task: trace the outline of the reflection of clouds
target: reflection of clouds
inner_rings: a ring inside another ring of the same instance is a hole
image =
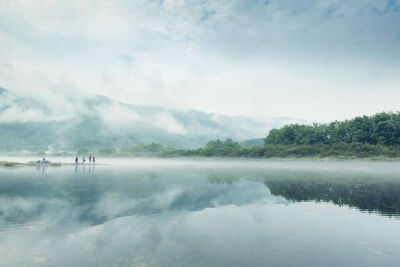
[[[62,266],[136,266],[141,264],[159,266],[263,266],[267,262],[273,266],[280,265],[284,262],[291,266],[296,265],[300,253],[303,260],[312,261],[316,266],[328,262],[338,261],[351,262],[355,256],[370,250],[384,251],[388,257],[378,257],[368,253],[362,254],[366,261],[375,264],[391,262],[390,258],[399,259],[396,252],[399,247],[399,242],[388,245],[385,239],[400,235],[397,223],[389,220],[381,221],[378,216],[366,221],[369,215],[327,204],[322,207],[312,202],[289,206],[252,204],[243,206],[228,205],[191,212],[171,212],[167,214],[162,213],[152,216],[133,216],[117,218],[106,222],[100,225],[69,229],[60,228],[56,231],[15,231],[8,240],[0,242],[0,256],[4,265]],[[384,227],[380,232],[381,239],[372,244],[367,242],[362,246],[358,241],[368,237],[368,232],[378,221]],[[330,253],[326,253],[326,245],[339,240],[347,240],[340,246],[328,246]],[[314,252],[325,256],[316,258]],[[338,221],[347,224],[345,229]],[[362,221],[365,227],[357,227]],[[352,253],[345,253],[352,247]],[[284,252],[285,258],[281,259]],[[338,260],[337,255],[342,255]]]
[[[207,175],[196,171],[185,175],[173,171],[171,177],[160,172],[140,173],[121,173],[116,180],[109,180],[110,173],[97,176],[95,180],[82,176],[61,175],[56,179],[52,177],[34,177],[34,179],[26,179],[23,172],[11,179],[1,179],[0,184],[3,189],[0,193],[1,199],[0,214],[3,221],[17,223],[29,223],[33,221],[47,220],[51,217],[52,223],[63,224],[67,223],[90,224],[99,224],[118,217],[145,214],[155,214],[173,211],[193,211],[223,205],[245,205],[253,203],[265,202],[266,198],[273,198],[266,187],[262,183],[243,180],[231,183],[211,183],[206,179]]]
[[[269,192],[262,183],[245,181],[230,183],[210,183],[204,174],[198,172],[183,174],[178,172],[166,175],[157,171],[142,173],[120,173],[115,180],[110,180],[108,174],[96,176],[96,180],[89,180],[84,176],[76,176],[61,175],[55,179],[49,176],[26,179],[25,174],[8,179],[1,179],[0,184],[5,191],[1,190],[0,225],[4,226],[0,232],[0,257],[4,265],[37,266],[82,266],[113,265],[117,263],[123,266],[145,263],[159,265],[176,264],[176,261],[183,262],[185,257],[192,258],[194,252],[188,249],[187,232],[175,233],[185,226],[185,219],[193,211],[199,211],[222,205],[244,205],[262,201]],[[239,193],[246,196],[235,202],[234,195]],[[182,255],[178,251],[187,251]]]
[[[242,180],[238,180],[240,181],[233,183],[229,190],[219,196],[213,201],[216,206],[223,205],[243,205],[261,203],[269,203],[286,202],[284,199],[273,196],[272,195],[266,186],[258,182]]]
[[[72,207],[66,200],[57,199],[39,198],[27,199],[20,197],[10,197],[12,198],[1,197],[0,200],[1,204],[0,209],[0,218],[6,222],[15,224],[22,223],[39,220],[43,217],[47,221],[50,215],[50,218],[55,219],[62,220],[66,214],[70,213]]]
[[[223,205],[238,205],[243,206],[264,202],[268,199],[274,199],[262,183],[240,180],[231,184],[221,183],[210,184],[205,178],[191,180],[168,180],[140,179],[141,186],[134,183],[118,189],[113,186],[105,187],[101,195],[95,194],[95,197],[85,196],[88,202],[84,203],[81,198],[81,193],[72,193],[66,194],[63,190],[72,190],[71,184],[55,183],[48,179],[49,186],[60,199],[53,196],[24,198],[13,196],[1,198],[0,212],[4,227],[15,223],[14,229],[3,228],[0,232],[2,239],[0,246],[0,255],[6,265],[24,265],[51,266],[56,265],[71,266],[112,265],[117,262],[124,266],[144,263],[169,265],[178,262],[184,262],[186,258],[196,257],[201,251],[192,250],[193,246],[189,249],[188,242],[206,242],[200,235],[192,233],[197,240],[186,240],[190,235],[186,229],[187,218],[203,212],[208,215],[210,208]],[[147,190],[145,194],[134,192],[145,188],[149,189],[154,182],[160,183],[154,190]],[[25,227],[19,228],[17,224]],[[97,187],[92,184],[92,189]],[[90,189],[86,193],[91,194]],[[171,253],[171,249],[176,253]]]
[[[244,205],[269,202],[284,201],[283,199],[272,196],[267,188],[261,182],[252,182],[244,180],[231,184],[211,184],[204,180],[192,181],[192,185],[182,185],[165,186],[163,191],[150,192],[145,196],[138,196],[126,194],[123,191],[118,194],[104,194],[98,202],[94,203],[93,210],[93,214],[111,219],[116,217],[143,214],[154,214],[171,211],[193,211],[223,205]]]
[[[24,173],[0,180],[0,266],[136,266],[142,264],[160,266],[250,266],[263,266],[267,262],[271,265],[278,265],[283,262],[281,251],[285,251],[285,259],[289,266],[295,265],[300,254],[305,258],[315,260],[316,266],[325,263],[314,258],[315,252],[328,257],[325,262],[334,262],[336,255],[347,255],[345,251],[365,252],[364,248],[345,238],[351,235],[354,240],[364,239],[378,221],[372,221],[369,227],[357,227],[361,221],[365,225],[376,218],[346,208],[323,204],[304,203],[282,206],[288,202],[282,198],[273,196],[263,183],[264,179],[251,179],[258,176],[248,170],[244,180],[241,172],[214,169],[207,171],[190,168],[191,172],[179,170],[127,171],[103,172],[99,169],[94,176],[86,176],[59,172],[55,175],[40,176],[25,178],[28,174]],[[379,221],[383,227],[379,233],[384,241],[400,235],[397,222]],[[324,244],[333,244],[343,237],[345,245],[330,247],[336,253],[324,254]],[[381,251],[384,247],[379,239],[367,248]],[[385,265],[373,258],[366,259],[376,265]],[[398,251],[400,243],[394,243],[390,249]],[[302,244],[316,245],[311,250]],[[219,179],[208,179],[213,175]]]
[[[82,181],[79,185],[74,181],[54,181],[47,177],[41,185],[28,180],[21,182],[13,182],[13,190],[8,197],[3,196],[1,200],[3,204],[0,208],[1,215],[5,221],[25,223],[44,219],[48,216],[52,218],[53,222],[62,224],[76,222],[83,224],[99,224],[118,217],[145,214],[155,214],[172,211],[193,211],[223,205],[244,205],[264,202],[275,199],[261,182],[253,182],[245,180],[240,180],[231,184],[221,183],[211,183],[201,175],[196,174],[190,179],[169,179],[165,177],[145,178],[128,183],[121,187],[118,181],[103,185],[101,178],[98,182],[92,181]]]

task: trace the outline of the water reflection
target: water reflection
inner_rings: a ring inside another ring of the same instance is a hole
[[[339,206],[346,205],[357,208],[362,211],[377,212],[382,215],[399,217],[400,211],[400,180],[374,179],[339,179],[329,180],[318,178],[304,178],[278,179],[269,179],[265,180],[265,185],[270,189],[272,194],[282,196],[286,199],[298,202],[305,201],[329,202]]]
[[[42,173],[43,174],[45,173],[47,168],[47,164],[37,163],[36,165],[36,169],[37,171]]]
[[[95,164],[90,164],[86,165],[84,164],[78,165],[80,164],[75,164],[74,167],[74,172],[77,173],[80,171],[81,172],[84,174],[86,173],[90,174],[94,174],[95,168]]]
[[[177,210],[193,211],[216,207],[222,205],[245,205],[257,203],[284,203],[308,201],[319,202],[328,202],[340,206],[345,205],[365,211],[376,212],[386,216],[398,216],[400,212],[400,177],[392,176],[367,177],[348,173],[342,173],[324,178],[320,172],[310,171],[287,172],[280,170],[236,170],[231,172],[227,170],[196,170],[188,172],[177,169],[166,172],[162,170],[123,170],[103,169],[104,171],[96,174],[95,179],[84,179],[89,175],[95,175],[95,165],[75,165],[73,168],[75,176],[69,175],[65,167],[60,171],[52,169],[51,173],[39,180],[32,176],[28,169],[19,173],[9,173],[4,177],[4,169],[1,173],[0,188],[0,197],[5,200],[19,198],[29,201],[33,207],[36,200],[40,198],[38,212],[29,212],[29,216],[19,207],[12,207],[13,213],[1,211],[2,218],[7,221],[13,221],[30,220],[33,215],[41,216],[41,212],[45,211],[45,202],[55,200],[67,203],[71,206],[71,210],[77,217],[78,221],[93,224],[99,224],[114,218],[139,214],[156,214],[162,212]],[[41,166],[37,169],[42,174],[47,171],[47,166]]]
[[[46,175],[42,175],[42,167],[35,171],[30,168],[0,169],[0,257],[6,265],[27,266],[130,266],[134,265],[226,266],[300,265],[309,266],[320,266],[333,261],[341,265],[352,262],[356,265],[395,265],[400,258],[397,253],[400,249],[400,222],[384,216],[398,216],[400,208],[400,173],[386,168],[367,168],[351,169],[323,166],[319,168],[283,168],[260,165],[250,167],[233,165],[218,165],[207,167],[194,165],[141,167],[103,166],[85,166],[79,165],[45,169]],[[364,214],[349,207],[376,212],[380,214]],[[302,255],[303,262],[299,264],[298,255]]]

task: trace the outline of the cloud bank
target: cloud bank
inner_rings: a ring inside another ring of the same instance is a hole
[[[264,117],[287,116],[323,121],[347,118],[357,115],[398,109],[400,73],[400,1],[365,0],[249,1],[242,0],[220,1],[150,0],[124,1],[36,1],[0,1],[0,85],[23,95],[29,95],[53,104],[54,109],[75,108],[74,103],[83,96],[101,94],[129,103],[187,109],[196,109],[230,115],[238,114]]]

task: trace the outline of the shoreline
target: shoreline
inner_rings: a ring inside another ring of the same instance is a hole
[[[33,161],[25,162],[6,161],[0,161],[0,166],[5,167],[10,167],[35,166],[33,167],[39,166],[43,166],[42,162],[38,163]],[[75,164],[56,162],[51,162],[49,161],[44,164],[46,166],[58,167],[63,166],[73,165]]]
[[[143,160],[160,160],[164,161],[173,160],[193,160],[201,162],[208,162],[213,161],[217,162],[222,161],[241,161],[264,162],[286,162],[295,161],[299,162],[303,161],[324,162],[400,162],[400,158],[372,157],[366,158],[362,158],[328,157],[324,158],[312,157],[296,157],[292,158],[288,157],[264,158],[232,157],[154,157],[132,156],[129,157],[125,156],[109,156],[104,158],[106,158],[115,160],[119,159],[124,160],[130,159]],[[25,162],[11,161],[2,159],[4,160],[0,160],[0,167],[32,167],[43,166],[42,162],[31,161]],[[76,164],[75,162],[47,161],[45,166],[50,167],[73,166],[85,166],[106,165],[110,164],[98,163],[93,164],[85,163],[86,164],[80,163]],[[57,156],[52,159],[62,158]],[[22,156],[18,158],[25,158]],[[31,158],[27,156],[26,158]]]
[[[44,164],[41,163],[43,162],[38,163],[33,161],[25,162],[5,161],[0,161],[0,167],[24,167],[29,166],[34,167],[41,166],[52,167],[71,166],[89,166],[108,165],[106,164],[101,164],[95,163],[87,164],[77,163],[79,164],[74,163],[62,162],[54,162],[48,161]]]

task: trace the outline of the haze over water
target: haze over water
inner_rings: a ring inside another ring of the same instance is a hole
[[[396,162],[284,161],[206,160],[98,159],[99,165],[94,166],[30,167],[0,168],[0,266],[227,266],[397,266],[400,259],[400,164]]]

